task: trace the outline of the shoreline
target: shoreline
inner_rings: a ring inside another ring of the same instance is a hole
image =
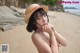
[[[80,12],[70,12],[66,11],[65,13],[68,13],[73,15],[78,16],[80,17]]]

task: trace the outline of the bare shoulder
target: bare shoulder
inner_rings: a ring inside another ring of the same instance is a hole
[[[33,42],[34,43],[39,41],[40,38],[41,40],[40,34],[35,32],[34,32],[31,37],[31,38]]]
[[[39,33],[34,32],[31,37],[33,39],[34,38],[38,38],[39,37]]]

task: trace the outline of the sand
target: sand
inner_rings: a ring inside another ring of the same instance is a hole
[[[49,15],[50,19],[49,17],[50,23],[52,23],[53,24],[57,32],[59,32],[67,41],[67,47],[65,47],[61,46],[59,50],[59,53],[80,53],[80,23],[79,25],[80,21],[80,17],[78,16],[73,15],[71,14],[60,12],[53,12],[49,11]],[[31,35],[32,33],[27,32],[26,29],[26,24],[24,25],[20,25],[13,27],[15,28],[10,30],[4,31],[5,32],[0,31],[0,45],[3,44],[9,44],[9,53],[37,53],[37,51],[31,40]]]

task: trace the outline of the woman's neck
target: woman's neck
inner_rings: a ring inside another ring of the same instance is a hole
[[[41,26],[37,26],[37,30],[35,31],[39,32],[43,32],[43,30]]]

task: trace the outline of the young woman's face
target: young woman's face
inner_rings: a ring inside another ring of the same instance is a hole
[[[36,20],[37,24],[42,26],[48,23],[47,15],[46,14],[42,15],[38,13],[38,18]]]

